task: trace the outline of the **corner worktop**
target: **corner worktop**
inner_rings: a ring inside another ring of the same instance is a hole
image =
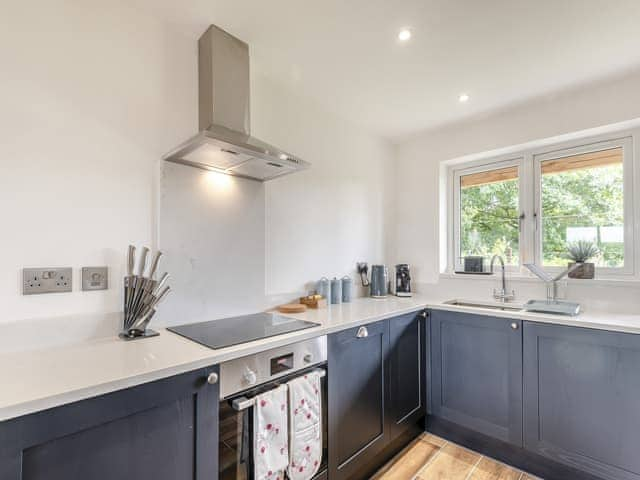
[[[164,329],[159,329],[159,336],[142,340],[125,342],[114,336],[65,346],[25,352],[0,354],[0,422],[28,414],[209,366],[229,360],[302,340],[332,333],[363,324],[421,310],[425,308],[440,309],[547,323],[551,323],[640,334],[640,315],[586,312],[576,317],[564,317],[533,313],[499,311],[443,304],[443,299],[417,295],[411,298],[389,297],[385,299],[358,298],[349,303],[287,316],[318,323],[317,327],[215,350],[207,348]]]

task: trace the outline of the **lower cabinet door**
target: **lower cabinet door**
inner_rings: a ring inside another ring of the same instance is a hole
[[[594,474],[599,477],[614,480],[639,480],[640,474],[640,335],[618,333],[564,326],[524,323],[524,408],[525,447],[534,452]]]
[[[386,445],[388,435],[385,428],[386,386],[386,357],[388,345],[388,321],[383,321],[343,331],[330,335],[328,339],[328,362],[329,468],[328,476],[333,480],[368,478],[368,467],[375,463],[375,457]]]
[[[454,312],[433,310],[431,314],[431,366],[432,372],[431,407],[433,415],[475,431],[522,447],[522,345],[521,322],[517,320]]]
[[[390,436],[394,438],[401,434],[411,425],[426,415],[426,402],[425,389],[426,385],[425,370],[424,328],[426,312],[415,312],[389,319],[389,360],[388,364],[389,378]]]
[[[218,385],[207,383],[208,375],[217,371],[217,366],[180,375],[0,423],[0,480],[173,480],[180,479],[213,480],[218,479]]]

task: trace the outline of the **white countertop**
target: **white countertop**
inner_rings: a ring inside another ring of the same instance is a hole
[[[640,334],[640,315],[585,312],[576,317],[567,317],[530,313],[482,309],[442,304],[443,299],[415,296],[413,298],[357,299],[352,303],[333,306],[327,309],[313,310],[290,316],[318,323],[318,327],[216,350],[207,348],[163,329],[158,337],[126,342],[114,337],[85,342],[76,345],[0,355],[0,422],[9,419],[189,371],[301,340],[331,333],[374,321],[426,308],[441,309],[541,322]]]

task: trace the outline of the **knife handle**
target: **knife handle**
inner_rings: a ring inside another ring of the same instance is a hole
[[[152,261],[149,273],[148,278],[153,279],[155,276],[158,266],[161,255],[162,257],[162,252],[158,250],[155,254]]]
[[[149,253],[149,248],[143,246],[141,252],[140,256],[139,269],[138,276],[143,277],[146,267],[147,254]]]
[[[127,258],[127,274],[129,277],[133,276],[134,267],[135,263],[135,253],[136,247],[132,245],[129,245],[128,249]]]

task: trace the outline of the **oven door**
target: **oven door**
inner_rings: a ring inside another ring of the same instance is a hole
[[[286,377],[281,377],[275,382],[262,385],[248,391],[243,392],[228,399],[221,400],[219,412],[219,480],[250,480],[254,479],[253,464],[253,397],[258,394],[274,388],[315,368],[304,371],[300,371]],[[321,466],[314,479],[326,478],[327,462],[327,387],[326,375],[321,378],[322,394],[322,427],[323,453]]]

